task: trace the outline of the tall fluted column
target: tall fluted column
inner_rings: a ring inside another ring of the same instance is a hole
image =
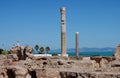
[[[61,15],[61,52],[62,54],[60,55],[65,56],[66,56],[66,9],[67,8],[63,7],[60,9]]]

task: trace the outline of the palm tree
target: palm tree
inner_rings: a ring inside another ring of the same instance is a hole
[[[42,47],[39,49],[42,54],[44,53],[44,47]]]
[[[48,55],[48,51],[50,51],[50,47],[48,46],[45,48]]]
[[[40,45],[35,45],[35,47],[34,47],[38,54],[39,46]]]

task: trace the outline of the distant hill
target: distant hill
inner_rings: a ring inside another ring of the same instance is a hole
[[[111,52],[114,52],[115,50],[115,48],[80,48],[79,51],[82,52],[109,52],[107,51]],[[66,51],[73,52],[76,50],[74,49],[69,49]]]

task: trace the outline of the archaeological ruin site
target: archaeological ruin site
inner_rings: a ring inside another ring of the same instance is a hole
[[[85,57],[79,56],[78,45],[78,32],[76,32],[76,56],[67,56],[66,51],[66,13],[66,8],[64,7],[60,9],[61,15],[61,56],[45,56],[39,57],[33,55],[35,54],[32,54],[32,47],[28,46],[19,46],[19,45],[11,47],[10,50],[10,54],[6,55],[0,55],[0,78],[120,78],[120,45],[117,47],[115,52],[113,56],[109,57],[95,56],[89,57]]]
[[[22,46],[16,46],[11,48],[10,50],[11,54],[7,55],[0,55],[0,78],[120,78],[120,45],[118,45],[118,46],[115,53],[113,57],[102,57],[98,56],[90,57],[80,57],[80,56],[75,57],[59,56],[53,56],[35,57],[32,53],[31,55],[32,49],[30,46],[20,47]]]

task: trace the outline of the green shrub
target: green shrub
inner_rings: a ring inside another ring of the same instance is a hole
[[[4,55],[8,54],[8,51],[4,50],[2,52],[3,56]]]

